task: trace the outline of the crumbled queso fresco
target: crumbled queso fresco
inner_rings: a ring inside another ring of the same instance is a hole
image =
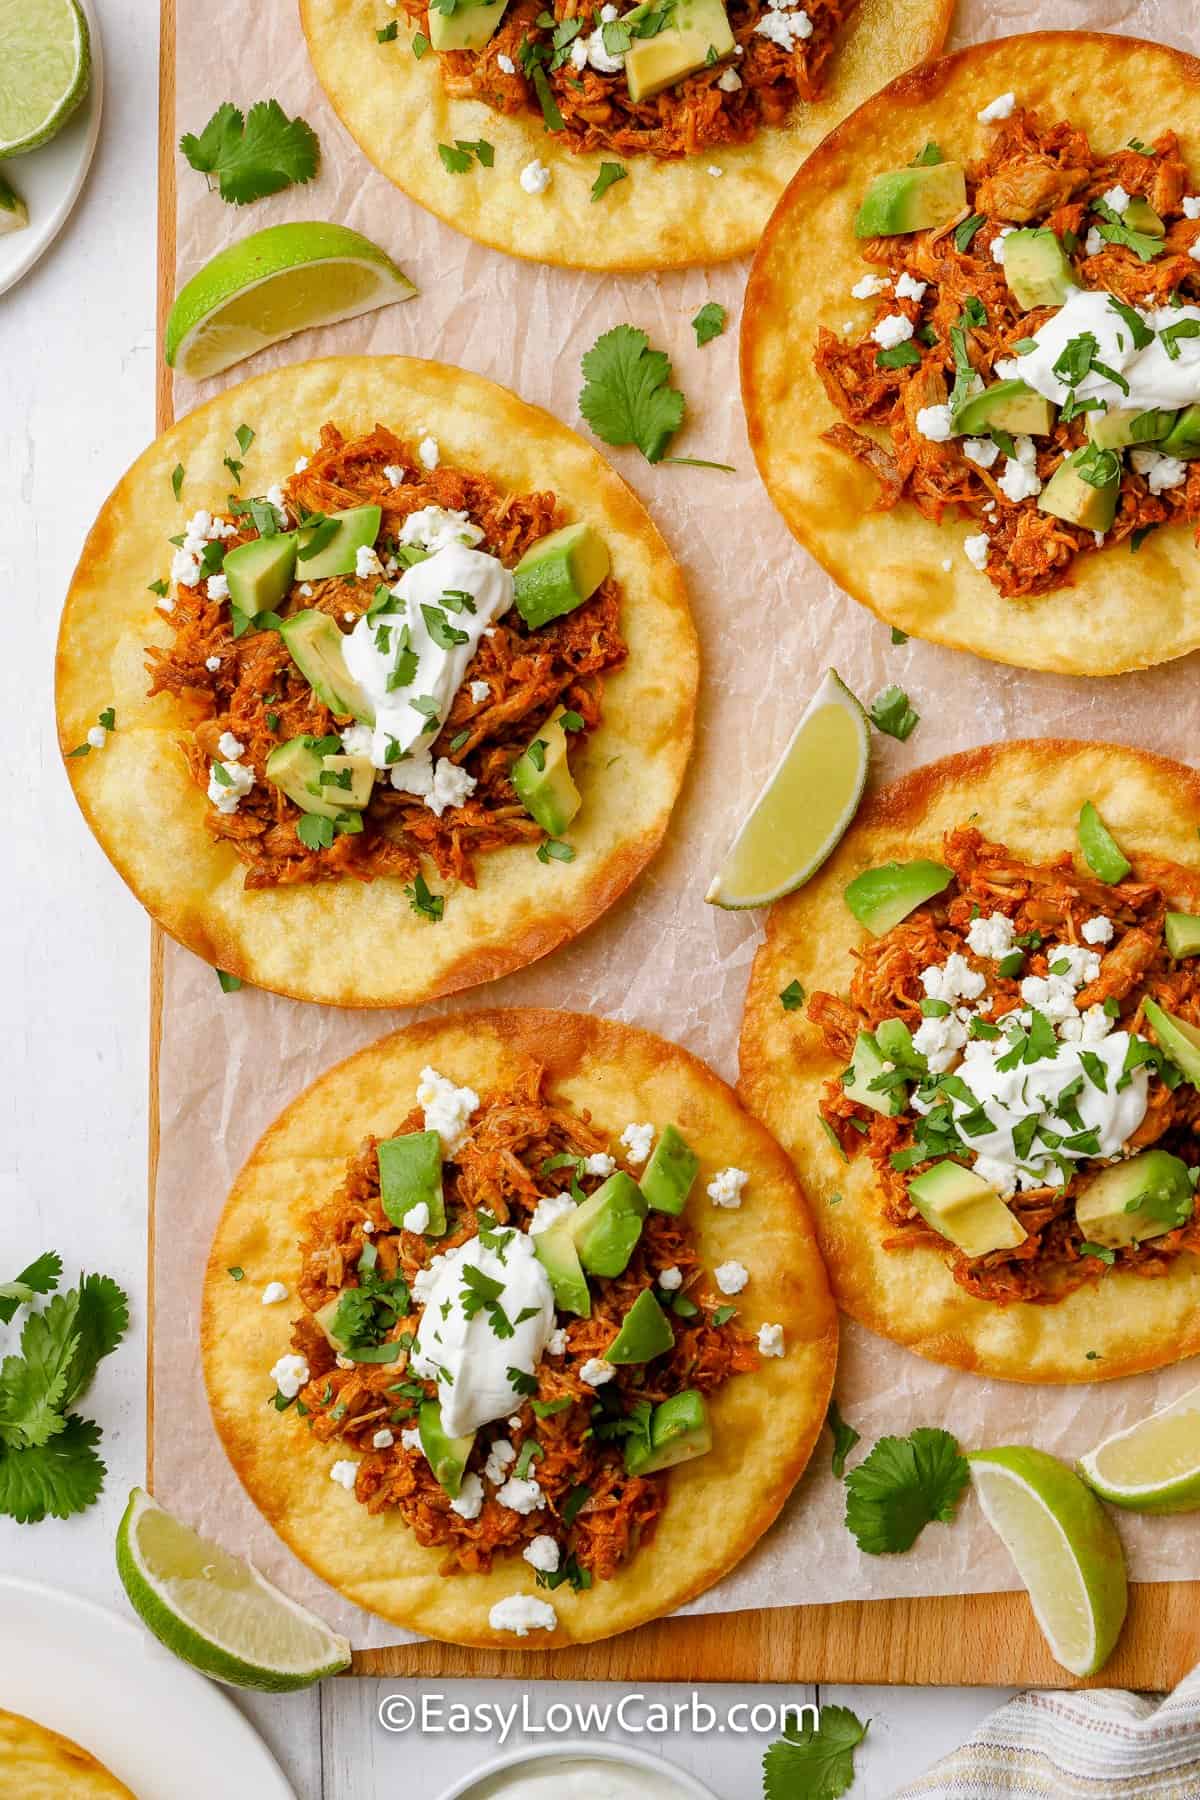
[[[446,1155],[453,1156],[466,1139],[470,1115],[481,1105],[479,1095],[467,1087],[459,1087],[430,1066],[421,1069],[417,1095],[418,1104],[424,1109],[425,1130],[438,1132]]]
[[[555,1630],[558,1622],[554,1607],[547,1602],[530,1595],[515,1594],[492,1605],[489,1614],[489,1624],[492,1630],[510,1632],[521,1638],[528,1636],[532,1630]]]
[[[353,1491],[356,1485],[358,1462],[352,1459],[343,1459],[335,1462],[331,1467],[329,1473],[330,1479],[341,1486],[349,1492]]]
[[[783,1325],[776,1323],[764,1323],[759,1329],[757,1342],[760,1354],[766,1357],[782,1357],[785,1352]]]
[[[747,1172],[731,1166],[717,1172],[706,1188],[707,1194],[715,1206],[733,1209],[741,1207],[743,1193],[749,1181]]]
[[[305,1358],[297,1354],[287,1354],[278,1360],[271,1370],[270,1375],[279,1394],[288,1400],[294,1399],[310,1379],[309,1367]]]
[[[653,1124],[648,1123],[629,1123],[621,1133],[620,1142],[626,1151],[629,1162],[635,1166],[643,1163],[649,1158],[655,1135]]]
[[[266,1305],[271,1305],[279,1303],[287,1299],[289,1291],[285,1284],[277,1280],[273,1280],[264,1287],[261,1297],[261,1304]]]
[[[522,189],[531,196],[538,196],[544,193],[549,186],[552,178],[552,171],[536,157],[522,168],[519,179]]]

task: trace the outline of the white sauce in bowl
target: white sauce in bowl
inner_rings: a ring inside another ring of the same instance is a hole
[[[571,1757],[560,1760],[552,1759],[501,1772],[468,1791],[463,1800],[684,1800],[684,1791],[669,1774],[604,1760]]]

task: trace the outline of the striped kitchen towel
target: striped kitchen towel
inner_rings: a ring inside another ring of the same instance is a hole
[[[894,1800],[1101,1800],[1200,1800],[1200,1667],[1163,1700],[1112,1690],[1069,1692],[1031,1692],[1018,1697],[985,1720],[968,1743],[896,1793]]]

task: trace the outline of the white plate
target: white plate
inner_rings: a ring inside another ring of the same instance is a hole
[[[98,22],[92,0],[80,0],[89,28],[91,51],[91,77],[89,93],[62,131],[46,144],[28,154],[5,160],[4,167],[13,185],[27,203],[30,217],[27,228],[0,237],[0,295],[18,281],[40,258],[62,229],[82,188],[93,157],[100,126],[103,90],[103,56]]]
[[[142,1800],[212,1800],[215,1795],[254,1795],[256,1800],[295,1800],[294,1792],[269,1752],[232,1702],[217,1686],[168,1654],[138,1624],[57,1589],[18,1580],[0,1579],[0,1708],[23,1714],[85,1746]]]
[[[458,1781],[440,1800],[475,1800],[476,1794],[485,1793],[491,1780],[501,1774],[552,1772],[555,1761],[607,1762],[623,1768],[649,1771],[672,1783],[679,1800],[716,1800],[712,1792],[693,1777],[665,1760],[630,1747],[580,1741],[522,1750],[491,1760],[468,1777]]]

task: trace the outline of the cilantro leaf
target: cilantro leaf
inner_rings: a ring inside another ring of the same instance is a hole
[[[581,360],[585,383],[579,402],[581,412],[598,437],[613,446],[636,445],[651,464],[659,461],[683,420],[685,409],[684,395],[670,386],[671,365],[666,353],[651,350],[645,332],[624,323],[601,335]]]
[[[185,134],[180,141],[181,152],[193,168],[207,176],[216,176],[221,198],[229,204],[243,205],[273,194],[294,184],[306,184],[316,174],[319,158],[319,141],[310,126],[300,118],[289,119],[276,100],[255,103],[245,117],[231,102],[219,106],[199,135]]]
[[[25,1268],[9,1283],[0,1284],[0,1324],[10,1323],[20,1305],[31,1303],[36,1296],[49,1294],[56,1289],[62,1273],[62,1259],[56,1252],[46,1252]]]
[[[779,999],[784,1010],[790,1012],[798,1010],[803,1004],[805,999],[805,990],[798,980],[794,979],[779,993]]]
[[[827,1413],[827,1423],[833,1435],[832,1472],[837,1479],[844,1479],[846,1458],[860,1440],[861,1434],[843,1419],[835,1399],[831,1398]]]
[[[20,1448],[0,1447],[0,1510],[20,1523],[40,1522],[48,1515],[64,1519],[90,1506],[100,1493],[106,1468],[94,1450],[101,1432],[93,1422],[72,1414],[65,1420],[62,1430],[46,1444]]]
[[[907,740],[919,722],[920,716],[913,708],[905,691],[897,686],[893,685],[886,688],[877,695],[870,708],[871,719],[879,731],[903,741]]]
[[[691,321],[696,337],[698,347],[702,347],[724,332],[727,316],[726,308],[719,303],[710,301],[704,304]]]
[[[837,1800],[848,1791],[854,1780],[854,1749],[862,1742],[868,1728],[850,1709],[836,1705],[821,1706],[815,1729],[808,1714],[790,1716],[782,1737],[768,1748],[763,1759],[764,1800]]]
[[[612,186],[627,178],[629,172],[622,164],[609,161],[602,161],[599,172],[591,188],[591,199],[593,203],[600,200]]]
[[[862,1551],[872,1554],[897,1553],[909,1549],[927,1523],[952,1521],[970,1473],[955,1439],[942,1429],[921,1427],[904,1438],[886,1436],[878,1441],[867,1457],[846,1478],[847,1500],[845,1522]]]

